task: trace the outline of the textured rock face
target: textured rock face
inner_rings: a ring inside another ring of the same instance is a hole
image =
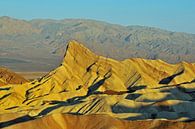
[[[27,80],[11,71],[5,68],[0,68],[0,86],[6,85],[9,84],[21,84],[29,81],[27,81]]]
[[[10,113],[13,114],[19,113],[27,115],[26,119],[28,120],[35,119],[39,117],[43,117],[50,114],[61,113],[67,113],[81,115],[100,114],[98,115],[105,114],[117,118],[128,120],[159,119],[167,119],[180,121],[183,120],[190,120],[194,118],[195,114],[194,110],[195,106],[194,100],[195,92],[195,64],[183,62],[175,65],[168,64],[160,60],[146,60],[137,58],[118,61],[100,56],[96,55],[77,41],[70,41],[65,54],[64,59],[59,67],[55,69],[39,80],[35,80],[31,82],[20,85],[7,85],[0,88],[0,114]],[[50,119],[51,116],[43,119]]]

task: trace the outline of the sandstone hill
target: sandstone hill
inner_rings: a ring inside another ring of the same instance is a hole
[[[6,85],[9,84],[21,84],[27,82],[29,82],[21,76],[5,68],[1,67],[0,68],[0,86]]]
[[[61,61],[66,45],[69,40],[75,39],[84,43],[84,45],[93,50],[96,54],[120,60],[137,57],[148,59],[159,59],[171,63],[177,63],[182,61],[195,62],[195,35],[186,33],[174,32],[151,27],[137,26],[123,26],[99,21],[79,19],[50,20],[44,19],[37,19],[29,21],[16,19],[8,17],[0,17],[0,64],[8,67],[17,71],[49,71],[57,66]]]
[[[152,129],[165,127],[174,128],[172,125],[179,128],[192,128],[195,122],[184,123],[180,121],[193,121],[195,117],[195,105],[194,101],[195,97],[195,64],[191,63],[183,62],[173,65],[160,60],[149,60],[138,58],[127,59],[120,61],[96,55],[80,43],[74,40],[69,42],[62,62],[59,67],[50,72],[39,80],[35,80],[28,83],[2,86],[0,89],[0,113],[1,118],[0,127],[12,128],[30,127],[35,128],[40,125],[40,127],[45,128],[52,127],[65,129],[69,127],[74,128],[79,128],[75,124],[76,122],[83,123],[83,119],[85,124],[81,124],[81,129],[90,128],[100,125],[104,128],[122,128],[136,128],[142,123],[143,127],[147,127]],[[116,126],[108,123],[110,122],[116,122]],[[102,123],[102,119],[105,120],[105,124]],[[89,124],[90,119],[93,124]],[[77,116],[67,115],[72,114]],[[74,125],[70,122],[75,122]]]

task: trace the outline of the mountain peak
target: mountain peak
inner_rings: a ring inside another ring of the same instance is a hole
[[[81,43],[75,40],[70,40],[68,43],[64,57],[63,63],[64,62],[68,62],[73,61],[79,63],[77,62],[81,62],[85,63],[83,62],[84,60],[87,61],[94,60],[94,58],[98,57]]]
[[[89,49],[87,48],[83,45],[81,45],[83,44],[75,40],[70,40],[68,43],[66,51],[69,51],[73,49],[75,50],[78,49]]]
[[[74,50],[78,51],[81,50],[84,51],[82,50],[86,51],[88,51],[92,52],[80,42],[75,40],[70,40],[68,43],[66,51]]]

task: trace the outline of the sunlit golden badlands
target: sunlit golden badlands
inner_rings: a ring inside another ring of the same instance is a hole
[[[160,60],[148,60],[136,58],[119,61],[96,55],[77,41],[69,41],[63,60],[59,67],[50,72],[40,79],[29,82],[15,74],[22,81],[16,82],[20,84],[13,84],[5,79],[4,74],[0,76],[0,84],[2,84],[0,88],[0,128],[20,129],[22,128],[29,129],[49,129],[109,129],[165,129],[195,129],[195,123],[193,120],[195,117],[195,64],[191,63],[183,62],[176,64],[169,64]]]
[[[21,84],[29,81],[27,81],[27,80],[11,71],[5,68],[0,67],[0,86],[6,85],[9,84]]]

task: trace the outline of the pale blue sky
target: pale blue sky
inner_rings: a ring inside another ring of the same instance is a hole
[[[47,18],[54,19],[77,18],[93,19],[97,20],[106,21],[112,23],[120,24],[125,25],[137,25],[152,26],[170,30],[184,32],[195,33],[195,0],[0,0],[0,16],[8,16],[23,19]]]

